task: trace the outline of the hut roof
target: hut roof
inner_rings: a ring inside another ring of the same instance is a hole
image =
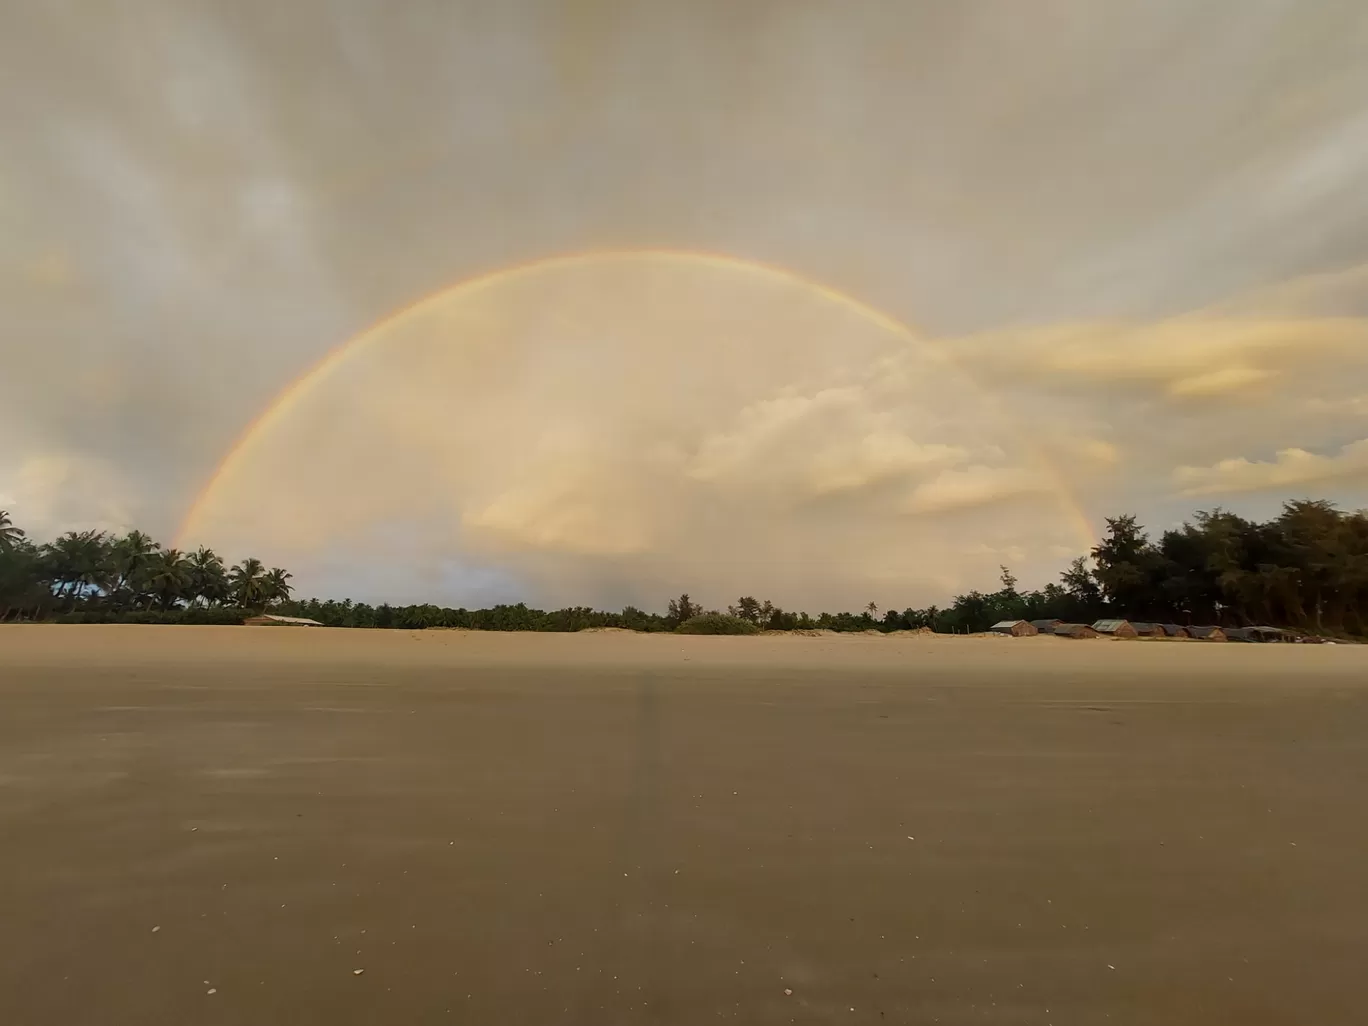
[[[1055,625],[1052,630],[1052,633],[1058,636],[1084,636],[1099,633],[1093,628],[1085,624],[1061,623]]]
[[[243,622],[247,625],[271,625],[294,626],[324,626],[320,622],[311,619],[270,614],[264,614],[248,618]]]
[[[1105,619],[1096,621],[1092,626],[1096,630],[1103,633],[1111,633],[1127,625],[1128,621],[1121,619]]]

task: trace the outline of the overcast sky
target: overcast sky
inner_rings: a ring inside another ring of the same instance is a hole
[[[0,41],[0,505],[40,538],[74,527],[143,527],[169,540],[236,438],[305,368],[386,316],[464,279],[557,254],[613,249],[699,250],[786,269],[916,326],[918,342],[786,278],[686,260],[589,261],[448,294],[312,389],[208,499],[191,537],[294,566],[301,591],[393,599],[663,602],[663,591],[688,589],[719,605],[741,587],[792,604],[944,602],[954,588],[989,587],[1004,560],[1035,585],[1087,543],[1070,519],[1133,510],[1155,530],[1213,504],[1260,516],[1307,493],[1357,507],[1368,496],[1368,8],[1356,0],[1024,0],[1015,3],[761,0],[490,2],[51,2],[7,5]]]

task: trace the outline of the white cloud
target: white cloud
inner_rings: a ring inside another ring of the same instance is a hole
[[[823,389],[810,396],[786,395],[760,401],[742,409],[729,430],[713,432],[705,437],[687,472],[700,482],[769,483],[799,497],[805,494],[817,497],[856,492],[879,484],[917,476],[967,460],[970,452],[961,446],[916,440],[907,433],[895,410],[887,408],[904,394],[857,386]]]
[[[1184,494],[1191,496],[1273,490],[1280,491],[1349,480],[1358,480],[1368,483],[1368,438],[1342,446],[1335,455],[1321,455],[1299,448],[1282,449],[1269,461],[1253,461],[1242,457],[1226,459],[1205,467],[1181,466],[1174,471],[1174,479]]]
[[[947,470],[914,489],[903,505],[905,512],[917,514],[941,513],[993,505],[1027,496],[1049,494],[1053,486],[1038,475],[1017,467],[993,467],[982,465],[973,465],[964,468]]]
[[[957,347],[975,354],[975,363],[1000,380],[1028,378],[1048,388],[1130,390],[1177,399],[1209,399],[1259,390],[1281,376],[1295,374],[1302,363],[1358,356],[1368,347],[1368,319],[1341,317],[1270,318],[1218,316],[1199,314],[1148,323],[1065,324],[994,333],[954,343]]]

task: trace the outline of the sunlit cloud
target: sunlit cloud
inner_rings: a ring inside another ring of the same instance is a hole
[[[1342,446],[1334,455],[1317,454],[1296,447],[1280,450],[1272,460],[1254,461],[1241,457],[1226,459],[1207,467],[1180,466],[1174,473],[1175,480],[1185,495],[1212,495],[1271,490],[1288,491],[1348,480],[1368,484],[1368,438]]]
[[[1049,482],[1019,468],[1000,468],[981,465],[973,465],[960,469],[946,470],[913,491],[903,506],[908,513],[938,513],[994,505],[1024,496],[1050,493],[1051,486]]]
[[[1368,345],[1368,318],[1224,318],[1201,314],[1147,323],[1083,323],[1036,327],[963,340],[964,346],[982,358],[992,374],[1029,377],[1051,388],[1127,390],[1175,399],[1215,398],[1266,389],[1275,379],[1296,373],[1299,366],[1361,353]]]

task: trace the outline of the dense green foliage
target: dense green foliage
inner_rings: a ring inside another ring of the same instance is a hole
[[[83,622],[240,622],[243,616],[289,600],[291,589],[287,570],[265,568],[259,560],[250,558],[230,568],[214,551],[202,548],[191,554],[164,547],[138,530],[119,537],[98,531],[69,532],[46,544],[37,545],[13,524],[7,511],[0,511],[0,621],[13,618],[79,620]]]
[[[691,617],[676,628],[676,633],[703,635],[746,635],[760,633],[761,628],[751,621],[735,615],[714,612],[710,612]]]
[[[1140,620],[1233,626],[1266,623],[1320,633],[1368,635],[1368,512],[1342,512],[1324,501],[1288,502],[1278,517],[1261,524],[1222,510],[1197,513],[1191,522],[1151,540],[1132,516],[1107,519],[1107,532],[1089,556],[1076,559],[1056,583],[1025,593],[1005,567],[997,591],[962,594],[946,608],[888,610],[880,617],[873,603],[858,613],[794,613],[747,595],[723,612],[705,609],[686,594],[671,600],[663,616],[630,606],[617,613],[578,607],[543,612],[520,603],[477,610],[291,599],[290,574],[250,558],[230,567],[210,549],[188,554],[164,548],[139,531],[116,537],[98,531],[72,532],[38,546],[0,510],[0,620],[35,619],[98,622],[229,623],[263,610],[313,619],[330,626],[417,629],[446,627],[487,630],[576,631],[596,627],[668,632],[695,624],[730,625],[738,630],[890,631],[925,628],[944,633],[982,631],[998,620],[1051,618],[1085,623],[1107,615]]]

